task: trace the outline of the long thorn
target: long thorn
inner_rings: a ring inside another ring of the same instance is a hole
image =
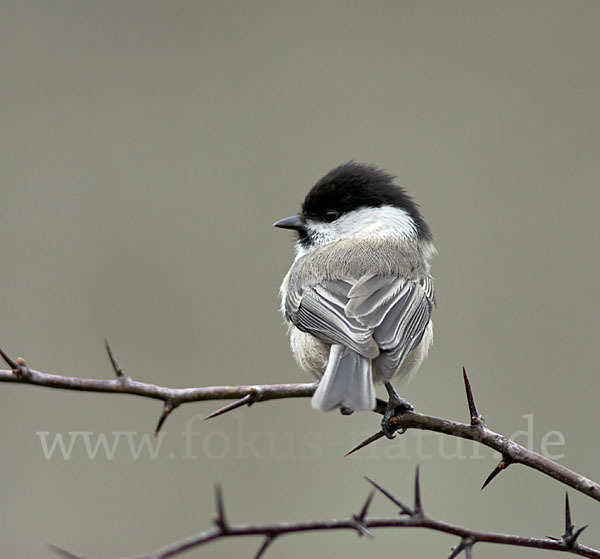
[[[491,481],[510,465],[511,462],[507,459],[503,458],[486,479],[481,488],[481,490],[485,489],[491,482]]]
[[[415,475],[415,487],[414,492],[415,490],[414,503],[414,515],[422,515],[423,513],[422,503],[421,499],[420,480],[419,466],[417,464]]]
[[[470,418],[471,425],[483,425],[484,423],[483,417],[478,413],[474,399],[472,389],[467,374],[466,369],[463,365],[463,377],[469,410]]]
[[[575,531],[572,537],[573,544],[576,542],[580,535],[589,525],[584,525],[584,526]]]
[[[4,360],[9,366],[12,370],[17,370],[20,368],[19,367],[15,361],[13,360],[0,348],[0,354]]]
[[[59,547],[52,544],[48,544],[51,550],[55,553],[60,556],[64,559],[84,559],[83,557],[76,555],[73,554]]]
[[[352,515],[352,520],[353,518],[355,524],[355,528],[360,536],[364,536],[373,537],[372,533],[368,530],[365,523],[368,510],[376,492],[376,490],[372,489],[369,494],[359,513]]]
[[[395,497],[385,489],[381,486],[366,476],[365,479],[398,507],[401,511],[401,514],[405,514],[409,516],[413,516],[413,510]]]
[[[454,559],[465,549],[465,545],[463,540],[452,549],[452,551],[450,555],[449,555],[447,559]]]
[[[206,420],[211,419],[218,416],[243,406],[246,405],[251,405],[254,401],[254,394],[247,394],[241,398],[222,407],[214,411],[205,417],[203,418]]]
[[[349,451],[344,455],[346,457],[354,453],[368,445],[376,441],[385,436],[383,432],[380,431],[369,437],[357,445]]]
[[[254,557],[254,559],[259,559],[263,556],[267,549],[271,544],[274,541],[275,537],[271,535],[267,535],[264,540]]]
[[[369,508],[376,492],[374,488],[369,494],[360,512],[355,518],[357,520],[361,522],[364,522],[366,518],[368,511]]]
[[[224,532],[226,532],[228,528],[225,514],[225,510],[223,497],[221,485],[218,482],[215,486],[215,491],[216,513],[214,520],[215,525],[220,528]]]
[[[580,534],[589,526],[585,525],[574,532],[574,525],[572,524],[572,520],[569,499],[568,492],[566,492],[565,501],[565,531],[562,536],[562,540],[567,547],[572,548],[575,544]]]
[[[574,526],[572,525],[569,498],[568,492],[566,492],[565,497],[565,528],[564,537],[568,537],[573,535],[573,530]]]
[[[113,353],[109,343],[107,339],[105,339],[105,347],[112,366],[115,373],[117,377],[124,377],[122,369],[119,365]]]
[[[155,430],[154,435],[157,436],[163,425],[165,421],[170,414],[178,405],[173,403],[172,401],[166,401],[164,404],[163,410],[156,426]]]

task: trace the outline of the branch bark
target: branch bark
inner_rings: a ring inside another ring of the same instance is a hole
[[[0,370],[0,382],[23,384],[48,388],[78,391],[133,395],[163,401],[163,411],[158,421],[155,431],[156,435],[170,413],[182,404],[201,401],[235,399],[239,401],[225,407],[223,413],[241,405],[251,405],[256,402],[287,398],[311,397],[316,387],[316,383],[306,383],[259,385],[217,386],[186,388],[173,388],[135,381],[124,373],[117,363],[111,348],[106,341],[106,349],[116,376],[114,379],[97,379],[63,376],[46,373],[29,368],[23,358],[12,359],[0,348],[0,354],[12,370]]]
[[[373,537],[371,530],[382,528],[421,528],[448,534],[459,537],[460,541],[452,551],[448,559],[453,559],[463,552],[467,558],[471,557],[472,548],[479,543],[485,543],[565,552],[576,556],[600,559],[600,551],[581,544],[577,540],[583,528],[574,533],[571,523],[571,515],[567,497],[565,512],[566,529],[564,534],[557,538],[535,538],[491,532],[473,530],[439,520],[427,515],[424,511],[421,503],[418,468],[415,478],[414,506],[410,507],[400,501],[372,480],[366,478],[371,485],[398,507],[401,517],[379,518],[368,518],[368,511],[373,500],[374,492],[369,494],[360,511],[346,519],[340,519],[286,523],[282,522],[270,524],[230,524],[226,517],[221,486],[216,486],[216,506],[217,512],[213,519],[213,528],[146,554],[136,555],[133,559],[168,559],[213,541],[250,536],[263,536],[263,541],[254,557],[259,559],[277,538],[286,535],[307,532],[340,531],[352,531],[361,536]],[[53,546],[56,552],[69,559],[83,559],[69,552]]]
[[[13,360],[1,349],[0,354],[12,369],[0,371],[0,381],[58,389],[132,395],[163,401],[164,407],[155,430],[157,434],[170,413],[180,405],[193,402],[212,400],[234,399],[235,401],[206,416],[211,418],[244,405],[278,399],[311,397],[316,387],[314,383],[261,385],[217,386],[186,388],[172,388],[135,381],[123,373],[107,343],[109,357],[116,375],[114,379],[96,379],[60,376],[30,369],[22,358]],[[477,442],[502,454],[503,459],[489,477],[484,486],[499,473],[512,464],[520,464],[538,471],[600,502],[600,485],[592,480],[569,469],[531,450],[488,428],[483,418],[477,411],[468,378],[464,372],[464,377],[471,423],[462,423],[415,412],[402,411],[394,419],[398,430],[418,429],[436,432]],[[349,452],[349,454],[383,437],[383,433],[379,431]],[[378,399],[375,412],[385,414],[386,403]]]
[[[402,518],[367,518],[367,512],[373,498],[372,492],[359,513],[346,520],[313,521],[301,523],[280,523],[265,525],[231,525],[226,521],[221,490],[217,488],[217,513],[213,529],[146,555],[140,555],[135,559],[165,559],[217,539],[245,536],[264,536],[256,557],[261,557],[276,538],[283,535],[300,532],[332,530],[352,530],[362,535],[370,535],[369,529],[388,527],[417,527],[452,534],[462,539],[449,557],[454,558],[464,551],[466,557],[470,557],[473,544],[483,542],[561,551],[584,557],[600,558],[600,551],[579,544],[577,539],[585,527],[574,532],[567,495],[565,514],[565,533],[559,538],[532,538],[472,530],[443,522],[424,514],[421,503],[418,469],[415,481],[415,505],[411,509],[374,482],[368,480],[375,488],[398,506]],[[179,389],[138,382],[125,375],[107,342],[106,347],[116,378],[108,380],[61,376],[30,369],[22,358],[12,359],[0,348],[0,354],[12,369],[0,371],[0,382],[14,383],[56,389],[133,395],[163,401],[164,407],[156,429],[158,431],[169,414],[181,404],[209,400],[236,399],[209,415],[208,419],[242,406],[269,400],[312,396],[316,387],[314,383],[292,384],[197,387]],[[409,411],[400,410],[390,421],[394,428],[402,433],[409,429],[420,429],[475,441],[501,453],[502,460],[485,482],[484,487],[499,473],[512,464],[521,464],[536,470],[600,502],[600,486],[595,482],[489,429],[477,410],[469,381],[463,368],[470,419],[468,424]],[[354,452],[384,437],[383,431],[379,431],[348,453]],[[378,399],[375,412],[383,414],[388,404]],[[75,555],[59,548],[54,548],[61,556],[77,559]]]

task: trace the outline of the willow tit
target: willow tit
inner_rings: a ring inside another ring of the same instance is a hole
[[[312,407],[324,411],[340,408],[344,414],[356,410],[372,410],[376,406],[374,380],[383,382],[389,394],[388,412],[381,423],[385,434],[392,437],[387,421],[400,409],[413,409],[411,405],[397,394],[390,383],[393,378],[408,379],[416,372],[426,355],[432,340],[431,312],[435,302],[433,282],[429,272],[428,259],[435,253],[430,230],[413,199],[400,187],[393,183],[394,177],[376,167],[351,161],[332,170],[319,180],[306,196],[299,214],[276,222],[274,226],[297,231],[296,257],[280,288],[282,313],[290,324],[291,349],[299,365],[321,380],[312,398]]]

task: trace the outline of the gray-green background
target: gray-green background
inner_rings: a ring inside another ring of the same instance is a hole
[[[532,414],[533,448],[553,429],[564,434],[561,463],[600,479],[598,440],[598,237],[600,109],[600,4],[596,1],[175,1],[0,1],[0,131],[1,347],[38,369],[69,375],[111,378],[102,338],[109,338],[123,368],[135,379],[178,387],[308,381],[290,357],[276,292],[292,257],[292,234],[271,228],[275,220],[295,212],[308,188],[330,168],[352,158],[381,165],[414,195],[432,227],[439,253],[433,265],[439,301],[435,316],[436,339],[431,355],[404,394],[422,412],[463,420],[468,417],[459,371],[467,365],[480,408],[490,426],[506,434],[528,428],[524,414]],[[357,511],[368,491],[364,474],[380,482],[399,497],[411,500],[414,465],[421,464],[424,504],[432,515],[475,528],[538,536],[563,533],[563,486],[521,467],[513,467],[482,493],[478,488],[497,460],[491,453],[435,435],[410,433],[346,460],[342,454],[361,436],[378,428],[373,414],[319,414],[304,400],[265,403],[204,423],[200,418],[220,403],[185,405],[168,419],[158,458],[133,458],[124,437],[111,460],[102,453],[90,460],[81,437],[70,457],[45,459],[39,433],[91,432],[92,442],[103,433],[132,432],[136,444],[153,429],[161,404],[133,397],[65,392],[2,384],[0,391],[1,420],[0,547],[1,557],[53,557],[48,541],[88,557],[107,558],[144,552],[211,526],[213,483],[221,481],[232,520],[258,522],[343,517]],[[456,539],[416,530],[378,531],[373,541],[348,533],[293,536],[277,541],[266,557],[447,556]],[[575,524],[591,524],[582,541],[600,547],[599,505],[572,492]],[[189,557],[251,557],[260,541],[225,541],[188,553]],[[543,557],[543,553],[480,546],[476,557]],[[183,430],[200,431],[187,458]],[[377,516],[395,512],[379,497],[372,508]]]

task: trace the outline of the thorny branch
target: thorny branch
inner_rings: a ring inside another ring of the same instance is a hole
[[[577,540],[587,525],[575,531],[572,525],[568,494],[565,505],[565,531],[560,538],[531,538],[471,530],[434,519],[424,513],[421,500],[419,474],[416,469],[414,507],[407,506],[374,481],[368,480],[371,485],[398,507],[401,518],[368,518],[367,514],[376,491],[371,491],[360,512],[345,520],[312,521],[301,523],[279,523],[267,525],[230,525],[226,519],[222,492],[219,486],[216,491],[217,512],[213,529],[146,555],[140,555],[135,559],[161,559],[171,557],[214,540],[244,536],[263,536],[263,541],[254,558],[261,558],[277,537],[290,533],[338,530],[352,530],[361,535],[372,536],[370,529],[388,527],[418,527],[460,536],[460,541],[448,558],[453,559],[464,552],[466,559],[472,557],[472,548],[476,543],[483,542],[567,552],[578,556],[600,558],[600,551],[579,544]],[[106,348],[116,379],[106,380],[53,375],[30,369],[22,358],[12,359],[0,348],[0,355],[12,370],[0,370],[0,381],[71,390],[135,395],[163,401],[164,406],[156,428],[157,433],[170,413],[181,404],[206,400],[236,399],[208,415],[207,420],[242,406],[268,400],[312,396],[316,385],[307,383],[301,384],[234,386],[219,386],[176,389],[134,381],[124,373],[107,341]],[[475,441],[499,452],[503,458],[484,483],[482,489],[503,470],[512,464],[521,464],[537,470],[600,502],[600,485],[540,455],[489,429],[477,409],[468,377],[463,367],[463,375],[471,423],[461,423],[409,411],[400,411],[390,420],[395,428],[402,433],[411,428],[431,431]],[[385,436],[379,431],[347,453],[351,454]],[[70,552],[54,547],[57,554],[70,559],[79,559]],[[375,412],[385,414],[386,403],[378,399]]]
[[[395,416],[395,428],[401,432],[413,428],[437,432],[474,441],[493,449],[501,454],[502,459],[483,484],[482,490],[502,471],[512,464],[521,464],[536,470],[600,502],[600,485],[593,481],[559,464],[536,452],[520,445],[508,438],[488,428],[483,417],[477,412],[469,380],[463,367],[463,375],[470,414],[470,423],[466,424],[413,412],[403,412]],[[383,433],[379,431],[349,451],[347,455],[351,454],[383,437]],[[385,404],[378,401],[377,412],[385,414]]]
[[[171,388],[135,381],[123,373],[107,341],[106,347],[116,378],[104,380],[54,375],[30,369],[22,358],[12,359],[0,348],[0,354],[12,370],[0,370],[0,381],[71,390],[134,395],[163,401],[164,406],[155,430],[157,434],[171,412],[182,404],[208,400],[234,399],[234,401],[209,414],[206,419],[212,418],[242,406],[275,399],[311,397],[317,385],[312,383],[238,386],[215,386],[191,388]],[[600,502],[600,485],[593,481],[527,448],[488,428],[484,419],[477,410],[469,380],[463,367],[463,376],[469,409],[470,423],[462,423],[414,412],[403,411],[389,421],[395,423],[395,428],[402,432],[412,428],[431,431],[475,441],[501,453],[502,459],[484,483],[483,488],[502,471],[512,464],[521,464],[536,470]],[[383,437],[383,433],[379,431],[347,453],[351,454]],[[385,414],[386,404],[379,399],[375,412]]]
[[[118,364],[108,342],[104,342],[116,377],[112,379],[95,379],[54,375],[30,369],[22,358],[12,359],[0,348],[0,355],[12,370],[0,370],[0,382],[17,383],[45,387],[78,391],[133,395],[163,401],[164,407],[155,430],[156,435],[170,413],[182,404],[210,400],[238,399],[234,402],[208,417],[212,417],[244,405],[251,405],[256,402],[285,398],[311,397],[315,389],[315,384],[311,383],[236,386],[217,386],[186,388],[170,388],[136,381],[126,375]]]
[[[213,541],[231,538],[249,536],[262,536],[263,540],[253,558],[260,559],[277,538],[285,535],[304,532],[337,531],[353,531],[360,536],[374,537],[371,530],[381,528],[422,528],[452,535],[461,539],[453,549],[448,559],[453,559],[463,553],[467,559],[471,558],[473,547],[479,543],[497,544],[518,547],[560,551],[583,557],[600,558],[600,551],[581,544],[576,540],[585,527],[573,532],[570,510],[567,497],[565,509],[565,533],[560,537],[535,538],[472,530],[442,521],[429,516],[424,512],[420,492],[419,471],[417,467],[415,478],[415,493],[413,507],[406,505],[374,481],[366,478],[373,487],[358,514],[354,514],[346,519],[285,523],[241,525],[230,523],[226,517],[222,491],[220,486],[216,486],[216,513],[213,519],[213,528],[149,553],[136,556],[132,559],[168,559]],[[376,491],[379,492],[397,506],[400,517],[374,518],[367,516]],[[53,546],[54,550],[63,557],[69,559],[83,559],[71,553]]]

